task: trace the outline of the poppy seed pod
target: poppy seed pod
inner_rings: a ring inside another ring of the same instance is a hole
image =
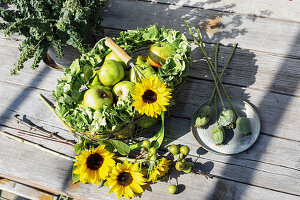
[[[220,113],[219,117],[218,122],[219,125],[224,127],[227,128],[233,128],[233,125],[236,119],[236,115],[235,114],[232,110],[228,109],[229,110],[224,110]]]
[[[212,111],[209,105],[200,108],[198,117],[196,119],[195,126],[198,127],[202,127],[206,125],[210,120],[212,115]]]
[[[236,121],[236,127],[242,134],[247,135],[251,134],[251,128],[250,123],[248,119],[244,117],[238,117],[238,119]]]
[[[216,144],[217,145],[222,145],[223,140],[224,142],[225,134],[224,130],[221,126],[217,126],[213,128],[212,138],[213,140]]]

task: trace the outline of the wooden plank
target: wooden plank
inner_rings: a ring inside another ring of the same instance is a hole
[[[179,6],[163,4],[154,4],[149,2],[145,2],[128,0],[113,0],[111,6],[104,15],[103,25],[107,27],[125,30],[132,29],[136,29],[136,27],[145,27],[149,25],[157,23],[160,25],[164,25],[168,28],[172,28],[183,32],[188,33],[187,29],[183,21],[185,19],[189,22],[191,26],[198,26],[202,27],[202,34],[205,42],[221,42],[224,46],[238,42],[241,48],[268,52],[299,57],[300,49],[295,47],[299,46],[300,40],[299,36],[300,24],[296,22],[283,22],[275,19],[259,18],[255,17],[221,12],[209,10],[200,10],[197,8],[191,8]],[[191,38],[187,33],[187,38]]]
[[[34,200],[54,200],[54,198],[53,194],[50,194],[35,188],[22,184],[6,179],[0,179],[0,189],[3,190],[7,191],[20,196],[26,198]]]
[[[71,184],[71,172],[72,162],[46,153],[47,152],[38,152],[34,147],[26,145],[21,145],[17,141],[12,141],[0,135],[1,141],[0,152],[1,158],[0,175],[27,184],[36,186],[48,191],[68,195],[80,199],[98,199],[104,198],[115,199],[114,194],[107,194],[108,190],[105,186],[100,190],[94,185]],[[221,190],[224,196],[233,197],[233,199],[241,199],[241,197],[248,199],[258,199],[264,196],[253,196],[253,193],[263,192],[275,197],[276,194],[285,198],[283,199],[293,199],[294,196],[279,192],[272,191],[262,188],[227,180],[215,178],[212,180],[207,180],[202,177],[200,179],[199,175],[194,175],[190,175],[180,176],[179,181],[181,187],[185,187],[184,191],[178,195],[172,196],[167,194],[167,183],[160,183],[152,185],[147,189],[151,191],[144,192],[141,197],[148,199],[155,199],[164,194],[165,199],[191,199],[195,195],[199,196],[199,199],[207,199],[204,195],[220,195]],[[224,165],[215,162],[213,168],[221,171]],[[257,175],[259,176],[259,180],[264,180],[264,176],[268,173],[257,171]],[[290,182],[300,180],[296,178],[288,177]],[[276,175],[273,174],[273,182],[277,182]],[[218,186],[214,188],[215,184],[222,184],[222,190]],[[14,148],[18,147],[21,151],[16,152]],[[285,184],[285,183],[278,180],[278,183]],[[247,192],[243,192],[247,187]],[[211,190],[214,194],[209,194]],[[201,159],[204,164],[205,160]],[[174,178],[171,182],[175,182]]]
[[[273,18],[281,20],[294,21],[300,22],[300,12],[298,8],[300,7],[300,3],[297,1],[279,1],[275,3],[271,0],[260,1],[258,0],[254,0],[250,2],[246,1],[230,0],[214,1],[196,0],[198,1],[182,0],[177,1],[169,0],[149,0],[152,2],[162,3],[190,7],[195,7],[205,9],[220,11],[224,12],[237,13],[246,15],[263,17],[268,18]]]

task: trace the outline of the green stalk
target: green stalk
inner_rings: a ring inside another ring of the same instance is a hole
[[[233,56],[237,46],[238,46],[237,42],[235,45],[234,43],[234,46],[230,56],[228,59],[226,64],[222,70],[220,75],[220,79],[221,79],[230,62]],[[211,103],[211,100],[214,95],[216,91],[216,88],[214,88],[211,95],[210,100]]]
[[[217,109],[217,100],[216,93],[213,92],[211,95],[209,102],[209,106],[211,103],[213,95],[214,97],[214,101],[215,99],[214,103],[215,115],[217,121],[218,112]],[[219,47],[219,42],[218,42],[216,47],[215,54],[215,69],[217,70],[218,65],[217,62]],[[214,89],[213,91],[215,91],[215,86]]]
[[[218,42],[216,47],[215,54],[215,69],[217,69],[217,60],[219,47],[219,43]],[[209,100],[208,105],[211,105],[212,100],[214,96],[214,93],[212,93]],[[212,91],[215,91],[215,87],[214,90]]]
[[[218,87],[218,83],[214,75],[213,75],[213,71],[210,69],[214,67],[213,66],[208,56],[207,55],[206,51],[205,51],[203,43],[201,39],[199,41],[201,42],[199,43],[194,36],[190,27],[186,21],[184,19],[184,21],[187,26],[192,37],[194,41],[199,47],[204,55],[208,63],[210,71],[213,76],[214,82],[215,83],[215,87],[220,98],[221,103],[222,107],[225,107],[220,91]],[[200,32],[199,34],[198,29],[196,29],[196,30],[198,34],[199,37],[200,34]]]
[[[216,92],[214,95],[215,102],[214,100],[214,106],[215,112],[216,122],[218,117],[217,105],[217,101]]]
[[[191,29],[187,23],[185,22],[189,29],[189,30],[195,42],[197,43],[205,57],[208,63],[210,71],[213,77],[214,81],[216,81],[216,80],[216,76],[218,80],[217,81],[220,82],[221,87],[232,109],[235,113],[237,117],[238,115],[230,100],[228,95],[222,83],[220,78],[217,73],[208,57],[206,51],[205,51],[201,35],[199,29],[200,28],[196,28],[196,31],[199,38],[199,42],[197,41],[195,41],[196,40],[192,33]],[[216,87],[219,97],[220,95],[220,91],[219,91],[217,82],[215,82]],[[224,107],[222,103],[222,101],[221,100],[222,107]],[[200,42],[200,44],[198,43]]]

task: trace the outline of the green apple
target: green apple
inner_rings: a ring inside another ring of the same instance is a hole
[[[100,68],[98,76],[102,84],[106,86],[113,86],[124,78],[124,70],[120,63],[114,60],[109,60],[105,61],[101,68]]]
[[[113,88],[113,94],[119,99],[125,99],[134,88],[135,87],[135,83],[128,81],[124,81],[117,83]]]
[[[92,108],[96,110],[104,106],[108,106],[113,104],[113,96],[111,92],[104,86],[96,85],[87,90],[84,95],[82,104],[85,108],[86,107]]]
[[[102,84],[99,78],[98,74],[97,73],[94,77],[93,81],[92,82],[89,86],[90,88],[97,85],[102,85]]]
[[[163,42],[159,42],[150,46],[150,48],[148,51],[148,60],[151,66],[157,67],[161,67],[161,64],[165,63],[165,62],[167,58],[172,56],[175,52],[175,48],[171,43]]]
[[[120,63],[122,66],[124,70],[128,68],[126,64],[113,52],[110,53],[106,56],[104,61],[110,60],[114,60]]]
[[[138,56],[134,59],[134,63],[137,65],[149,65],[150,67],[150,62],[149,64],[148,60],[146,56],[140,56],[142,55]]]
[[[136,65],[136,66],[140,72],[144,75],[145,78],[149,78],[151,75],[154,76],[156,75],[156,73],[154,69],[150,66],[142,66]],[[131,68],[129,72],[130,81],[135,82],[139,82],[141,77],[138,72],[134,72],[133,68],[132,70]]]
[[[149,64],[146,56],[138,56],[138,57],[134,59],[135,66],[139,69],[138,70],[146,77],[144,78],[148,78],[152,75],[153,76],[155,76],[156,73],[154,69]],[[140,81],[140,76],[138,72],[134,73],[134,70],[132,69],[130,69],[129,73],[130,81],[135,82]]]

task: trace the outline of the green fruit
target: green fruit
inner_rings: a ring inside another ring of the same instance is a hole
[[[158,120],[157,118],[148,116],[146,115],[145,115],[140,118],[142,119],[139,119],[136,123],[139,127],[144,128],[148,128],[154,125]]]
[[[142,146],[147,149],[151,148],[150,147],[150,141],[149,140],[145,140],[142,142]]]
[[[184,145],[180,147],[180,152],[184,155],[188,155],[188,154],[190,150],[188,146]]]
[[[157,158],[156,155],[154,155],[150,157],[151,162],[152,161],[156,161]]]
[[[177,186],[175,185],[170,185],[168,188],[168,192],[172,195],[176,193],[177,191]]]
[[[127,65],[113,52],[110,53],[106,56],[104,61],[110,60],[114,60],[121,64],[124,70],[127,69]]]
[[[84,95],[82,104],[85,108],[86,107],[92,108],[96,110],[103,107],[104,106],[108,106],[113,104],[113,96],[111,92],[106,88],[103,86],[93,86],[93,87],[87,90]]]
[[[113,88],[113,94],[119,99],[126,99],[129,94],[135,87],[135,83],[128,81],[124,81],[117,83]]]
[[[212,138],[213,140],[216,144],[217,145],[222,145],[223,140],[224,142],[225,134],[224,130],[221,126],[217,126],[213,128]]]
[[[90,87],[92,87],[98,85],[102,85],[102,84],[99,78],[98,73],[94,78],[92,82],[89,86]]]
[[[157,153],[157,149],[155,147],[151,147],[149,150],[149,154],[151,155],[155,155]]]
[[[179,147],[176,145],[172,145],[169,147],[169,151],[174,155],[179,153]]]
[[[180,161],[177,161],[175,165],[176,170],[180,171],[184,170],[185,166],[185,164]]]
[[[155,70],[149,65],[136,65],[137,69],[142,73],[145,78],[149,78],[151,76],[155,76],[156,74]],[[143,77],[138,73],[140,72],[135,71],[131,68],[129,71],[129,73],[130,81],[135,82],[140,82],[140,81]]]
[[[185,166],[183,171],[186,173],[191,173],[194,167],[193,163],[189,162],[187,162],[186,161]]]
[[[236,115],[235,114],[232,110],[228,109],[229,110],[224,110],[220,113],[219,117],[218,122],[219,125],[227,128],[232,128],[234,123],[235,123],[236,119]]]
[[[117,61],[113,60],[108,60],[106,61],[105,61],[98,73],[101,83],[106,86],[113,86],[124,78],[124,70],[122,66]]]
[[[251,134],[251,128],[250,123],[248,119],[244,117],[238,117],[238,119],[236,121],[236,127],[242,134],[246,135]]]
[[[201,107],[199,111],[198,117],[196,119],[195,126],[198,127],[202,127],[206,125],[211,119],[212,113],[211,107],[209,106],[203,106],[205,107]]]
[[[183,163],[187,162],[186,161],[186,159],[182,158],[180,161]]]
[[[170,43],[164,42],[160,42],[153,44],[148,51],[148,62],[149,62],[151,66],[157,67],[161,67],[161,64],[164,64],[167,58],[173,56],[171,55],[175,54],[175,50],[174,46]]]

